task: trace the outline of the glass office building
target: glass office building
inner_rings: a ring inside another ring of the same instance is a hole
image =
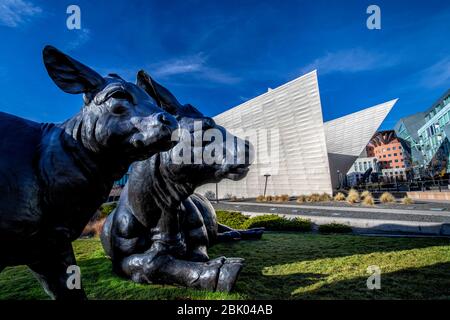
[[[450,90],[448,90],[426,113],[424,120],[425,124],[418,129],[419,141],[421,151],[424,158],[424,165],[429,173],[433,175],[446,173],[450,168],[449,158],[450,152],[450,144],[449,140],[450,136]]]
[[[415,178],[435,176],[443,176],[450,172],[450,164],[449,160],[450,154],[450,90],[446,91],[427,111],[418,113],[401,119],[396,123],[395,130],[397,135],[401,141],[405,151],[408,155]]]

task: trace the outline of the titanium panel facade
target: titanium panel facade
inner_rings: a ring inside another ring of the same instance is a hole
[[[255,148],[258,157],[251,166],[247,177],[240,181],[223,180],[218,186],[218,198],[225,198],[229,196],[246,197],[255,197],[264,193],[265,174],[269,174],[266,195],[276,195],[287,194],[291,196],[316,193],[331,193],[338,183],[337,169],[344,176],[361,153],[383,121],[397,100],[390,101],[328,122],[324,125],[316,70],[274,89],[270,89],[265,93],[236,107],[214,117],[215,121],[237,136],[250,139]],[[203,195],[208,191],[216,192],[216,184],[208,184],[195,190]]]
[[[332,185],[334,189],[338,186],[340,181],[347,173],[355,161],[360,155],[380,126],[398,99],[395,99],[351,114],[325,123],[325,131]],[[338,174],[338,170],[341,174],[340,178]]]
[[[256,139],[250,136],[250,140],[255,147],[257,159],[252,165],[246,178],[240,181],[223,180],[218,187],[219,198],[229,195],[248,197],[256,197],[264,192],[265,179],[264,174],[269,174],[266,195],[287,194],[291,195],[308,194],[319,192],[332,193],[325,135],[317,76],[317,71],[313,71],[266,93],[214,117],[216,122],[242,138],[250,132],[257,132]],[[196,190],[203,194],[208,190],[215,192],[215,184],[209,184]],[[239,133],[242,128],[245,135]]]

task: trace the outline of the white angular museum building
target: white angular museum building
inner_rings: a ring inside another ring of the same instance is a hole
[[[240,181],[223,180],[217,187],[219,199],[227,196],[254,197],[264,194],[265,182],[267,178],[266,195],[274,195],[287,194],[291,196],[325,192],[331,194],[338,184],[340,177],[345,175],[366,146],[396,102],[398,100],[392,100],[328,122],[323,122],[320,95],[316,70],[274,89],[270,89],[265,93],[214,117],[215,121],[239,137],[249,139],[255,148],[255,159],[246,178]],[[216,192],[216,185],[211,184],[200,187],[197,191],[202,194],[208,191]]]

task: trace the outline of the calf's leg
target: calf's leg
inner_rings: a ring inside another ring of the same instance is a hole
[[[68,267],[76,265],[76,260],[70,242],[58,250],[50,250],[50,252],[46,253],[39,262],[28,265],[47,293],[52,299],[62,300],[66,300],[70,299],[75,300],[85,300],[87,297],[81,286],[79,289],[75,288],[71,289],[68,283],[69,278],[73,275]]]
[[[243,265],[243,259],[237,258],[228,258],[222,257],[205,262],[195,262],[176,259],[168,254],[160,254],[160,251],[154,250],[150,250],[145,253],[132,255],[122,260],[121,267],[124,274],[135,282],[144,283],[177,284],[186,287],[212,291],[221,291],[228,292],[232,290],[235,284]]]
[[[254,228],[246,230],[233,229],[225,225],[218,223],[218,233],[217,237],[216,242],[224,242],[238,240],[260,240],[264,232],[265,228]]]

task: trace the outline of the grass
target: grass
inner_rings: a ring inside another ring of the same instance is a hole
[[[230,294],[198,291],[171,286],[151,285],[140,285],[118,278],[111,272],[110,263],[104,256],[98,239],[77,240],[74,246],[81,270],[86,291],[90,299],[450,299],[450,243],[449,239],[364,237],[351,235],[328,235],[287,233],[266,233],[261,241],[251,241],[221,244],[215,246],[209,250],[211,257],[222,255],[244,257],[246,262],[234,292]],[[21,266],[6,269],[0,276],[0,299],[46,299],[46,295],[28,270]],[[368,290],[366,286],[367,268],[370,264],[381,267],[381,290]]]

